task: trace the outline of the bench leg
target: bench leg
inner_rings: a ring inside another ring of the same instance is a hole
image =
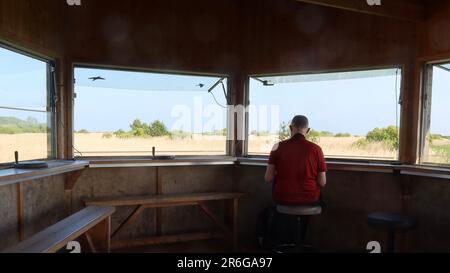
[[[108,253],[110,252],[110,248],[111,242],[110,243],[111,229],[111,217],[108,217],[90,230],[87,235],[87,236],[95,247],[95,251],[101,253]]]

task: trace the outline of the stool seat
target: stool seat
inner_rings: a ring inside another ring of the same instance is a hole
[[[379,213],[373,213],[369,214],[367,220],[369,225],[379,228],[391,230],[404,231],[413,228],[417,222],[412,218],[401,214],[393,213],[383,213],[377,212]]]
[[[307,216],[318,215],[322,213],[322,208],[320,205],[300,206],[291,206],[277,205],[277,211],[280,213],[290,215],[303,216]]]

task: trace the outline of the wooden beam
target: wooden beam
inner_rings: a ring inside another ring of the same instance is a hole
[[[82,170],[79,170],[72,172],[66,174],[65,186],[65,190],[73,190],[74,187],[76,183],[80,177],[84,170],[85,169],[80,169]]]
[[[201,208],[212,221],[218,226],[229,236],[233,238],[233,234],[230,228],[227,227],[220,219],[216,214],[208,205],[206,202],[200,202],[199,205]]]
[[[115,237],[116,234],[124,227],[136,221],[138,218],[142,213],[144,209],[145,208],[141,205],[139,206],[137,206],[132,212],[119,226],[116,230],[112,233],[111,238]]]
[[[402,20],[417,22],[423,20],[425,16],[425,7],[416,1],[410,0],[409,1],[403,0],[380,0],[382,5],[369,5],[367,0],[297,0],[297,1],[340,9],[362,13],[392,18]]]
[[[16,183],[17,199],[17,218],[19,241],[23,241],[25,239],[24,222],[24,205],[23,203],[24,199],[24,195],[22,183],[18,183],[17,185]]]
[[[64,195],[65,203],[66,215],[69,216],[73,213],[73,190],[75,186],[81,175],[85,169],[81,169],[73,172],[67,173],[65,176],[65,191]]]

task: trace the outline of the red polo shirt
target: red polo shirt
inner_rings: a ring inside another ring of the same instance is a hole
[[[279,204],[290,205],[305,205],[317,202],[320,198],[320,187],[317,183],[318,173],[327,171],[325,159],[321,148],[317,145],[309,141],[301,134],[297,134],[290,139],[279,143],[277,148],[272,151],[269,158],[269,164],[275,166],[276,174],[273,196],[274,200]]]

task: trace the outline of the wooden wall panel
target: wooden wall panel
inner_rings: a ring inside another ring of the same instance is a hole
[[[423,60],[450,59],[450,37],[445,34],[450,27],[450,1],[442,0],[434,0],[427,3],[428,9],[428,16],[424,23],[421,24],[420,33],[420,46],[418,54],[419,60]]]
[[[238,68],[239,58],[237,51],[238,30],[239,26],[238,5],[239,1],[231,0],[210,1],[206,0],[185,1],[169,0],[158,0],[148,1],[144,0],[122,1],[96,0],[83,2],[83,6],[67,8],[68,13],[67,46],[68,54],[73,61],[100,64],[170,70],[217,73],[227,73]]]
[[[19,241],[18,224],[18,216],[17,196],[16,185],[10,185],[6,186],[0,187],[0,250],[13,246],[15,244]]]
[[[64,28],[63,19],[64,1],[52,0],[0,0],[0,41],[8,42],[18,47],[33,51],[40,55],[44,55],[55,58],[63,56],[63,42]]]
[[[242,45],[242,58],[244,70],[251,74],[272,73],[283,73],[307,71],[319,71],[323,70],[398,65],[406,65],[414,57],[416,40],[415,39],[416,24],[402,21],[348,11],[285,0],[277,1],[269,0],[245,1],[243,8],[243,16],[245,20]]]

